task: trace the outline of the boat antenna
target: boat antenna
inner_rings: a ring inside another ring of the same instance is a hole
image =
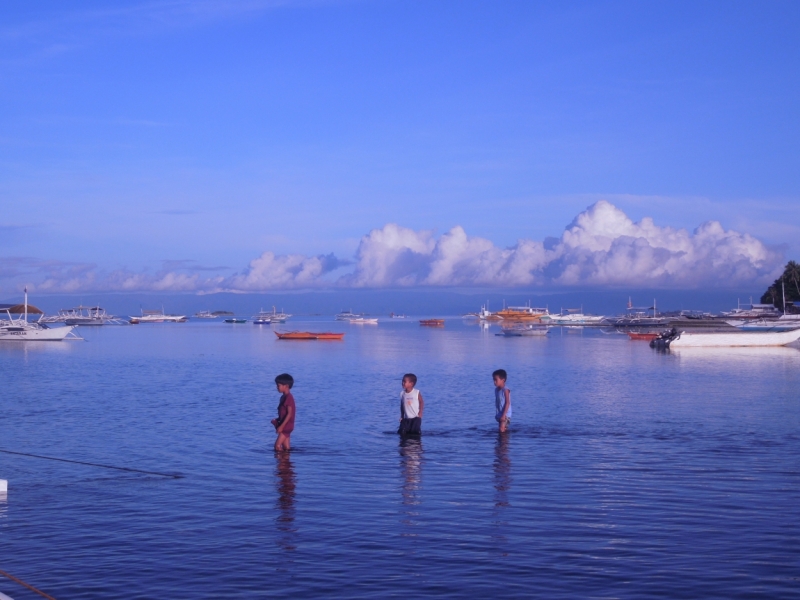
[[[25,286],[24,289],[24,318],[26,323],[28,319],[28,298],[27,294],[28,294],[27,286]]]

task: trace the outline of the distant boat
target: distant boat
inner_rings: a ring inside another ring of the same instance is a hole
[[[271,323],[284,323],[287,319],[291,317],[292,315],[285,313],[282,308],[281,313],[277,312],[275,305],[273,309],[272,313],[267,313]],[[262,311],[261,315],[265,315]]]
[[[407,315],[403,314],[396,314],[393,312],[391,313],[390,314],[390,318],[397,319],[405,319]]]
[[[482,321],[500,321],[504,318],[495,313],[490,312],[488,309],[488,303],[485,305],[483,305],[478,313],[469,313],[463,316],[466,318],[477,318]]]
[[[518,321],[525,322],[540,321],[544,316],[548,316],[550,312],[545,308],[536,308],[529,306],[509,306],[493,314],[505,321]]]
[[[664,333],[650,342],[651,347],[658,348],[714,347],[752,347],[783,346],[797,341],[800,337],[800,328],[787,331],[763,332],[717,332],[709,333],[678,331],[674,329]]]
[[[130,324],[153,323],[162,323],[167,322],[180,323],[185,322],[188,320],[186,316],[182,315],[169,315],[165,314],[162,307],[162,311],[154,310],[142,310],[141,313],[142,313],[141,317],[130,317]]]
[[[257,325],[270,324],[272,321],[271,313],[263,311],[263,308],[258,314],[252,317],[252,322]]]
[[[276,336],[281,340],[342,340],[345,334],[344,333],[322,332],[304,332],[294,331],[292,332],[275,332]]]
[[[445,323],[444,319],[425,319],[420,321],[420,325],[430,327],[444,327]]]
[[[750,304],[742,304],[737,301],[737,308],[726,312],[722,312],[722,316],[726,318],[741,319],[756,319],[773,318],[777,319],[781,316],[781,312],[772,304],[765,304],[753,303],[751,298]]]
[[[200,311],[195,313],[192,318],[205,319],[214,319],[218,318],[219,314],[212,313],[209,311]]]
[[[247,322],[247,319],[241,318],[237,318],[233,317],[235,318],[229,318],[224,320],[225,323],[234,323],[238,324]]]
[[[60,309],[57,315],[48,317],[43,317],[38,321],[42,323],[57,323],[62,322],[67,325],[82,326],[99,326],[111,324],[115,325],[128,324],[128,321],[120,319],[108,314],[104,309],[98,306],[90,307],[78,306],[67,309]]]
[[[347,310],[344,310],[335,316],[336,320],[348,321],[359,318],[363,318],[364,314],[353,313],[351,309]]]
[[[563,325],[586,325],[597,324],[606,320],[606,316],[584,315],[582,308],[577,308],[573,309],[562,309],[560,315],[550,314],[542,317],[542,321],[548,324]]]
[[[359,317],[355,319],[350,319],[350,325],[378,325],[378,319],[366,319],[363,317]]]

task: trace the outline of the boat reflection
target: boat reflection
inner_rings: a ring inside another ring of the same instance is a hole
[[[423,454],[423,448],[421,438],[401,438],[399,444],[400,463],[403,480],[402,485],[402,496],[401,523],[413,527],[418,524],[416,520],[419,515],[418,507],[421,503],[421,470]],[[407,536],[415,536],[414,531],[401,534]]]
[[[295,519],[295,511],[296,477],[289,452],[277,452],[276,457],[275,477],[277,492],[277,500],[276,504],[277,514],[276,520],[277,528],[281,535],[278,536],[278,543],[283,550],[295,550],[295,536],[297,529],[294,523]]]

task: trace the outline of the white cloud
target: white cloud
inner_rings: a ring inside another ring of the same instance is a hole
[[[0,280],[3,291],[10,291],[9,284],[28,283],[32,289],[44,292],[112,291],[149,291],[198,292],[231,291],[251,292],[269,290],[329,288],[442,287],[496,286],[501,287],[670,287],[686,289],[704,287],[728,288],[745,285],[762,285],[771,281],[779,271],[784,256],[750,235],[724,229],[717,221],[706,222],[693,231],[657,226],[650,217],[636,223],[608,201],[599,201],[578,215],[559,237],[543,241],[519,240],[513,247],[501,248],[484,238],[470,236],[459,225],[437,238],[431,231],[417,231],[390,224],[370,232],[361,239],[353,263],[330,254],[320,256],[261,254],[242,272],[225,277],[200,276],[204,267],[172,268],[185,261],[165,263],[165,268],[154,274],[123,269],[106,273],[89,264],[23,259],[0,259]],[[336,271],[346,266],[351,270],[335,279]]]

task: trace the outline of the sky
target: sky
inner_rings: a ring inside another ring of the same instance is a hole
[[[680,288],[762,286],[774,279],[787,259],[800,259],[800,4],[793,2],[676,2],[264,1],[216,2],[167,0],[160,2],[49,2],[8,4],[0,26],[0,293],[8,294],[26,285],[37,292],[128,291],[198,292],[344,288],[487,287],[554,289],[647,287]]]

